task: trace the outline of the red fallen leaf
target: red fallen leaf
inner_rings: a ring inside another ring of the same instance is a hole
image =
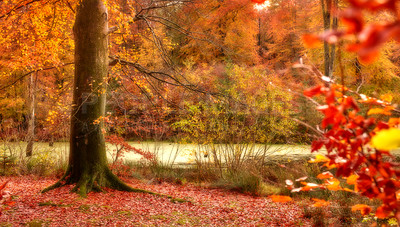
[[[372,208],[370,206],[363,204],[357,204],[353,206],[352,206],[351,210],[354,212],[356,211],[360,211],[362,215],[367,215],[371,212]]]
[[[8,180],[0,186],[0,191],[4,189],[8,183],[10,181]]]
[[[388,207],[384,205],[383,205],[379,207],[378,207],[376,211],[376,217],[381,218],[381,219],[385,218],[389,216],[391,212],[391,209]]]
[[[322,44],[320,37],[316,35],[310,34],[307,34],[303,35],[302,39],[304,43],[307,48],[315,48],[319,46],[321,44]]]
[[[7,201],[3,202],[4,205],[13,206],[15,203],[15,201]]]
[[[274,202],[279,202],[283,203],[287,202],[292,201],[292,198],[288,196],[275,195],[271,195],[267,197],[269,198]]]
[[[322,87],[323,87],[322,85],[318,85],[318,86],[308,89],[303,92],[304,95],[308,97],[312,97],[316,95],[318,95],[322,93]]]
[[[333,177],[333,174],[331,172],[327,171],[325,172],[324,172],[318,175],[317,178],[320,179],[328,179]]]

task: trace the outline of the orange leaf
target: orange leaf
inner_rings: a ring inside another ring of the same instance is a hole
[[[388,106],[383,109],[381,108],[373,108],[369,110],[367,114],[370,115],[375,114],[390,115],[391,115],[391,110],[393,110],[393,107]]]
[[[329,169],[333,169],[337,167],[337,165],[335,164],[329,164],[329,162],[326,162],[323,166],[327,167]]]
[[[343,190],[349,192],[353,193],[356,192],[348,188],[343,188]]]
[[[353,174],[349,176],[346,181],[347,181],[347,184],[351,185],[355,185],[357,183],[357,179],[360,177],[357,175]]]
[[[328,179],[333,177],[333,174],[331,172],[327,171],[325,172],[324,172],[318,175],[317,178],[320,179]]]
[[[381,218],[381,219],[385,218],[389,216],[391,212],[389,208],[384,205],[383,205],[379,207],[378,207],[376,211],[376,217]]]
[[[309,191],[316,188],[320,187],[320,185],[314,183],[300,182],[304,185],[306,185],[300,190],[305,191]]]
[[[317,47],[322,43],[320,37],[316,35],[310,34],[304,34],[302,38],[304,43],[307,48],[315,48]]]
[[[400,124],[400,118],[390,118],[388,122],[388,124],[391,128],[392,127],[396,126]]]
[[[340,187],[340,181],[338,179],[334,178],[334,179],[327,181],[327,186],[326,186],[328,190],[330,190],[335,191],[342,190],[342,187]]]
[[[267,197],[269,198],[274,202],[283,202],[281,203],[292,201],[292,198],[288,196],[275,195],[271,195]]]
[[[360,211],[362,215],[367,215],[371,212],[372,208],[370,206],[363,204],[357,204],[353,206],[352,206],[351,210],[354,212],[356,211]]]
[[[316,202],[311,206],[314,207],[324,207],[329,205],[331,203],[329,202],[324,200],[313,198],[311,199]]]
[[[376,50],[370,51],[365,51],[361,52],[361,51],[358,52],[359,56],[359,59],[362,64],[367,65],[371,64],[372,63],[378,58],[379,54],[379,52],[377,48]]]

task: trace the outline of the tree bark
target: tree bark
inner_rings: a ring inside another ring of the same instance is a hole
[[[338,0],[321,0],[322,13],[323,15],[324,31],[337,29],[338,25],[338,20],[336,16],[332,15],[334,10],[336,10],[338,6]],[[330,78],[332,78],[333,74],[333,70],[335,57],[335,52],[336,50],[335,45],[329,45],[325,40],[324,42],[324,75]]]
[[[128,186],[117,178],[108,168],[103,131],[103,118],[105,111],[105,99],[106,85],[105,80],[108,69],[108,33],[107,10],[102,0],[82,0],[77,7],[76,18],[73,31],[75,44],[75,71],[73,97],[73,106],[71,116],[70,152],[68,169],[60,181],[42,191],[44,192],[67,184],[76,184],[73,190],[84,196],[89,192],[93,190],[101,190],[101,187],[108,187],[120,190],[131,191],[139,191]]]
[[[27,158],[28,157],[32,156],[33,152],[33,148],[35,133],[35,89],[36,81],[34,81],[33,74],[30,75],[29,90],[29,98],[28,96],[29,104],[29,110],[28,125],[27,140],[26,138],[27,144],[25,152]]]
[[[58,182],[42,191],[43,193],[58,187],[70,184],[76,184],[72,190],[84,197],[91,191],[102,191],[102,187],[112,188],[117,190],[135,192],[146,193],[169,198],[174,202],[186,202],[188,201],[166,195],[140,189],[132,188],[123,182],[108,169],[103,128],[103,118],[105,113],[106,89],[106,78],[108,70],[108,20],[107,10],[102,0],[82,0],[77,7],[75,23],[73,28],[75,45],[75,70],[73,96],[73,106],[71,114],[71,124],[70,147],[69,165],[65,174]]]

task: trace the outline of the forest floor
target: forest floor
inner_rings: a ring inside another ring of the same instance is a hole
[[[285,203],[275,203],[265,197],[256,197],[222,189],[217,189],[201,187],[190,184],[180,185],[166,183],[152,184],[134,179],[123,179],[132,186],[191,201],[182,203],[175,202],[170,199],[147,194],[124,192],[109,190],[105,193],[89,193],[87,198],[82,198],[74,193],[70,193],[71,187],[63,187],[48,192],[44,194],[40,193],[42,189],[56,182],[56,178],[42,178],[35,176],[18,176],[16,177],[0,177],[0,182],[10,180],[5,189],[5,193],[11,196],[12,202],[5,206],[0,217],[0,226],[177,226],[308,226],[312,225],[308,219],[303,218],[302,208],[293,202]]]

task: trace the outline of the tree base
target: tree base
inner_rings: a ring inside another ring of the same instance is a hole
[[[173,202],[177,202],[181,203],[190,201],[178,198],[172,197],[173,196],[158,193],[142,189],[134,188],[128,185],[119,179],[116,175],[112,173],[110,169],[106,168],[104,172],[102,173],[87,175],[89,174],[81,174],[79,178],[73,177],[71,173],[72,173],[71,168],[68,169],[62,178],[54,184],[42,190],[41,192],[45,193],[51,190],[68,185],[76,184],[71,191],[78,194],[83,197],[87,197],[87,194],[92,191],[95,192],[104,192],[103,187],[109,188],[122,191],[151,194],[156,196],[168,198]]]

